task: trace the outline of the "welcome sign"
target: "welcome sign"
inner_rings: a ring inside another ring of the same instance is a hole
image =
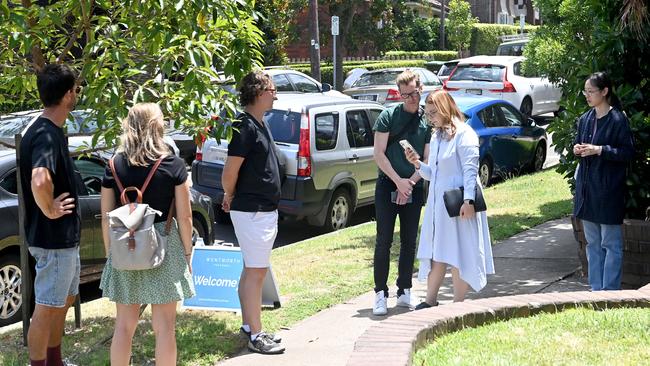
[[[194,246],[192,254],[192,275],[196,292],[195,297],[183,300],[183,308],[192,309],[226,311],[240,312],[241,308],[237,291],[241,272],[243,268],[243,260],[239,247],[221,246]],[[280,307],[278,292],[270,267],[264,282],[263,295],[263,304],[275,307]]]

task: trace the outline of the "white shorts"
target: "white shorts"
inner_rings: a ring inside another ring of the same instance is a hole
[[[235,232],[242,254],[244,262],[244,266],[248,268],[268,268],[270,265],[270,255],[278,230],[278,214],[277,210],[268,212],[249,212],[235,211],[231,210],[230,214]]]

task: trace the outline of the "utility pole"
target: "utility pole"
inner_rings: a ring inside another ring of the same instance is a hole
[[[312,77],[320,82],[321,81],[320,60],[319,30],[318,21],[318,4],[317,0],[310,0],[309,13],[309,21],[311,38],[310,45],[310,55],[311,71]]]
[[[446,0],[442,0],[440,1],[441,7],[440,25],[439,34],[439,46],[440,50],[444,50],[446,49],[445,44],[445,33],[446,5]]]

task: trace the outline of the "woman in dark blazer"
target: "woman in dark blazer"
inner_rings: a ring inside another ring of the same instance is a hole
[[[613,94],[611,81],[606,73],[598,72],[591,75],[586,81],[583,93],[591,109],[580,117],[577,127],[578,131],[573,149],[574,154],[581,159],[575,174],[576,184],[574,207],[574,215],[582,220],[587,243],[587,252],[589,281],[592,291],[620,289],[622,261],[622,229],[625,207],[626,184],[625,183],[627,164],[634,157],[634,149],[632,135],[627,118],[620,109],[617,97]]]

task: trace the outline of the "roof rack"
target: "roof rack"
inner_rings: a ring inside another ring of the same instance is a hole
[[[530,35],[527,33],[521,33],[523,34],[509,35],[504,35],[500,37],[502,41],[502,42],[506,42],[520,40],[526,40],[530,38]]]

